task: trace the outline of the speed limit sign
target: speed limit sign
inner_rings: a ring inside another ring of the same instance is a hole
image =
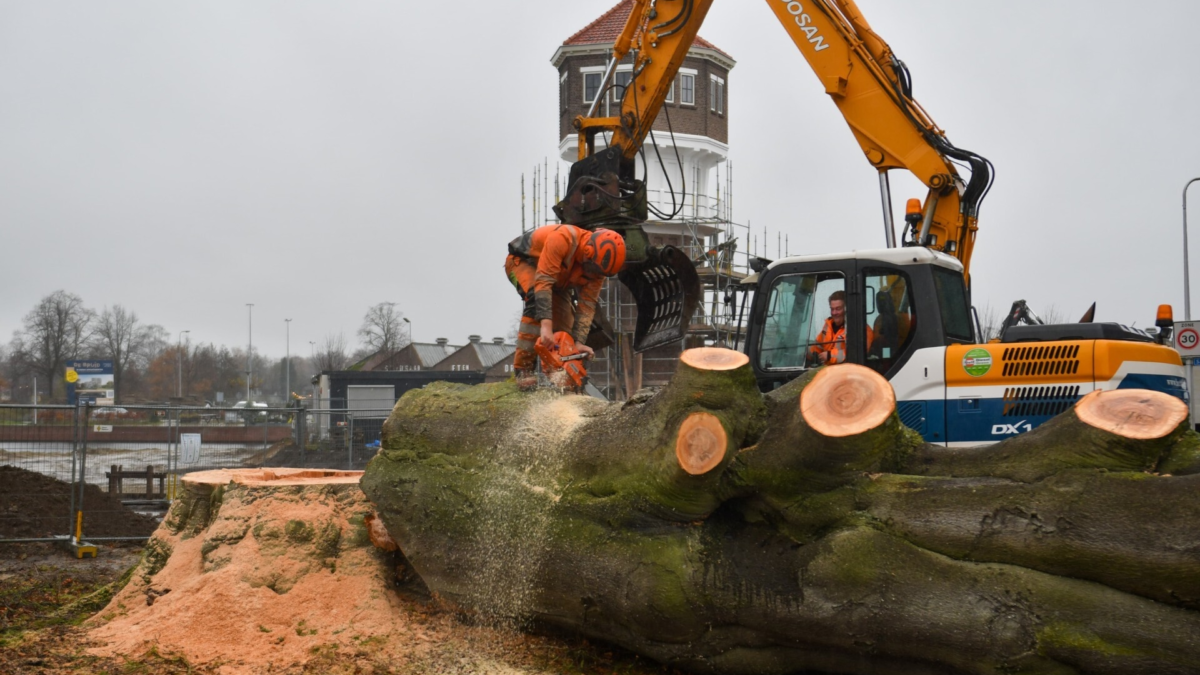
[[[1200,322],[1192,321],[1186,322],[1177,322],[1175,325],[1175,336],[1174,343],[1176,349],[1182,357],[1200,357]]]

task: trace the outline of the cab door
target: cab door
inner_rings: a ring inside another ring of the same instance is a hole
[[[941,444],[947,442],[945,360],[946,346],[956,341],[948,336],[946,321],[949,315],[942,311],[937,275],[940,268],[926,264],[899,265],[882,261],[865,259],[858,261],[857,273],[861,306],[862,364],[887,378],[896,394],[898,414],[902,422],[922,435],[927,442]]]

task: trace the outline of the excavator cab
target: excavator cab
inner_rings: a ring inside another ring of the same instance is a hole
[[[762,391],[770,391],[811,368],[828,363],[854,363],[869,367],[890,379],[922,348],[974,343],[975,339],[961,267],[954,258],[922,248],[863,252],[847,259],[818,256],[777,261],[760,274],[747,335],[747,348]],[[829,338],[837,331],[826,327],[840,312],[845,329],[835,342]]]
[[[626,262],[618,277],[631,294],[638,308],[632,350],[639,352],[683,339],[700,301],[701,285],[694,264],[683,252],[672,246],[652,247],[642,226],[648,215],[645,184],[634,177],[633,162],[624,159],[615,146],[596,153],[572,164],[567,195],[553,210],[560,221],[588,229],[601,227],[619,232],[624,237],[626,245]]]

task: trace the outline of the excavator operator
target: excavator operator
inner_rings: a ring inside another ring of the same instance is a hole
[[[554,333],[563,330],[571,335],[580,351],[592,358],[593,350],[585,345],[595,313],[597,301],[605,278],[616,275],[624,264],[626,253],[624,239],[616,232],[604,229],[590,231],[568,224],[542,226],[528,232],[510,242],[505,267],[507,276],[524,301],[524,305],[514,359],[514,370],[518,385],[524,388],[535,386],[535,343],[540,340],[547,349],[555,344]]]
[[[810,361],[816,365],[828,365],[844,363],[846,358],[845,343],[845,324],[846,296],[844,291],[838,290],[831,294],[829,299],[830,315],[816,339],[810,347]],[[868,348],[874,340],[874,334],[870,327],[866,327]]]

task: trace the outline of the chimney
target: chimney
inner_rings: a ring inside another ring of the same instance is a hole
[[[505,338],[501,337],[495,337],[494,339],[493,337],[493,342],[496,346],[497,345],[503,346],[505,343]]]
[[[444,347],[448,345],[448,339],[446,338],[440,337],[436,339],[436,344],[440,346]]]
[[[477,335],[469,335],[468,339],[470,343],[475,344],[481,342],[481,336]]]

